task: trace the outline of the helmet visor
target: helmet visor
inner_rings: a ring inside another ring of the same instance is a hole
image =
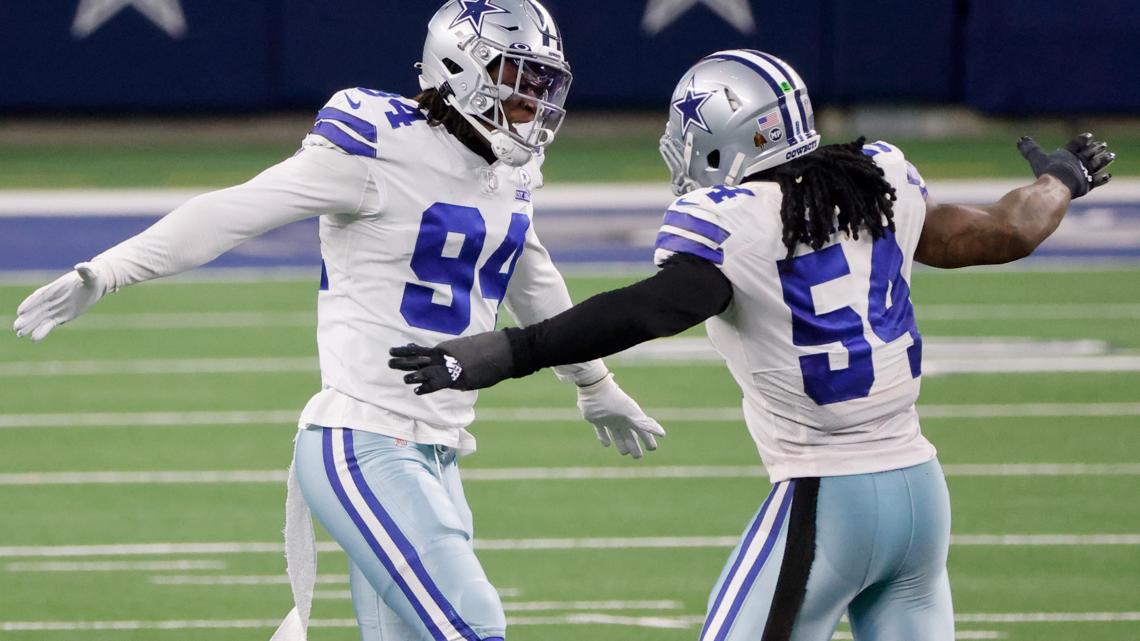
[[[564,66],[507,51],[500,58],[497,73],[492,74],[499,87],[500,106],[503,116],[512,132],[529,146],[537,147],[550,143],[565,117],[564,105],[572,79],[571,72]]]

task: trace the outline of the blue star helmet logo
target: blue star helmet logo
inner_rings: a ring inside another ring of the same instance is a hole
[[[489,14],[504,13],[509,13],[507,10],[493,4],[488,0],[459,0],[462,9],[458,16],[454,19],[449,28],[454,28],[464,22],[469,23],[477,34],[481,35],[481,31],[485,16]]]
[[[701,112],[702,107],[712,96],[713,92],[703,92],[695,90],[692,79],[684,96],[673,102],[672,106],[675,111],[681,115],[681,137],[687,136],[690,125],[694,125],[708,133],[712,133]]]

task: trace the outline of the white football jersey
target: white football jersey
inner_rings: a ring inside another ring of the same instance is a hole
[[[387,364],[389,347],[413,342],[430,346],[451,338],[494,329],[501,302],[522,325],[533,324],[571,307],[567,288],[532,226],[531,190],[541,186],[540,157],[520,169],[488,163],[439,126],[430,127],[412,101],[393,94],[361,88],[338,92],[321,111],[300,152],[240,185],[196,196],[144,231],[95,257],[93,263],[114,289],[191,269],[266,231],[291,222],[319,216],[323,265],[318,307],[318,343],[323,386],[303,410],[300,423],[371,431],[420,443],[434,443],[471,451],[475,441],[463,428],[472,421],[476,393],[446,390],[419,398]],[[605,365],[598,360],[554,369],[559,378],[591,383],[605,375]]]
[[[894,207],[895,232],[877,241],[864,232],[857,240],[839,232],[819,251],[801,244],[790,261],[782,240],[781,189],[775,182],[752,182],[736,187],[719,186],[695,191],[673,201],[657,238],[655,260],[659,265],[675,253],[690,253],[719,265],[733,286],[733,299],[726,311],[706,322],[708,334],[743,391],[745,420],[772,480],[867,473],[910,466],[933,458],[936,450],[921,434],[915,406],[921,381],[921,342],[909,296],[913,257],[924,222],[926,190],[921,177],[898,149],[881,141],[865,145],[864,152],[875,159],[898,194]]]
[[[448,339],[494,329],[508,283],[527,244],[538,244],[532,228],[531,190],[542,185],[538,160],[516,169],[500,163],[489,165],[440,126],[430,127],[412,101],[394,94],[353,88],[336,94],[319,113],[316,124],[302,144],[335,148],[365,160],[378,197],[376,212],[321,217],[320,232],[323,272],[318,308],[318,341],[324,390],[305,411],[304,422],[384,431],[387,417],[369,418],[369,405],[442,428],[461,428],[472,422],[476,392],[447,391],[416,397],[402,380],[405,373],[387,367],[389,347],[411,343],[431,346]],[[345,411],[345,398],[365,401],[367,405]],[[433,442],[451,440],[418,436],[415,440]]]

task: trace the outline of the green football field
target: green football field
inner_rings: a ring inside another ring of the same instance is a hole
[[[313,330],[315,282],[173,282],[149,283],[115,295],[39,345],[0,335],[0,638],[24,641],[99,639],[164,641],[266,639],[291,604],[280,547],[284,485],[297,413],[318,385]],[[1115,641],[1140,638],[1140,366],[1140,268],[1103,271],[918,271],[912,296],[928,347],[920,413],[946,469],[954,506],[950,567],[960,639]],[[709,590],[743,527],[769,491],[754,448],[738,416],[739,390],[714,360],[671,361],[629,357],[610,361],[620,383],[670,430],[659,451],[638,462],[599,447],[589,425],[575,418],[572,389],[544,373],[482,393],[476,425],[480,452],[462,461],[480,555],[506,606],[511,640],[695,640]],[[333,546],[320,554],[321,576],[314,611],[313,641],[358,639],[347,593],[345,558]],[[10,326],[12,310],[33,287],[0,285],[0,320]],[[570,279],[576,298],[630,281],[631,277]],[[950,373],[961,360],[989,363],[992,373]],[[836,638],[850,638],[844,622]]]
[[[302,127],[293,135],[282,135],[283,141],[253,143],[218,140],[207,135],[201,141],[128,140],[94,144],[81,142],[0,145],[0,189],[179,187],[220,187],[243,182],[267,167],[293,155],[305,133]],[[669,177],[657,151],[657,136],[624,134],[604,137],[582,136],[561,138],[550,148],[543,170],[549,185],[573,182],[665,182]],[[889,141],[899,146],[928,180],[976,178],[1031,178],[1031,172],[1014,147],[1018,136],[1012,133],[977,139],[909,140],[888,137]],[[1118,156],[1111,169],[1115,176],[1140,176],[1140,135],[1131,129],[1103,133]],[[1041,145],[1051,148],[1066,142],[1062,134],[1040,136]],[[828,143],[843,142],[852,137],[827,139]],[[876,132],[864,132],[871,141],[876,139]]]

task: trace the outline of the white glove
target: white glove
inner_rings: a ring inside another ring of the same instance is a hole
[[[608,374],[596,383],[578,388],[578,406],[584,418],[595,426],[599,441],[607,448],[613,442],[621,455],[631,454],[634,459],[643,457],[643,450],[657,450],[656,436],[665,436],[666,432],[657,421],[646,415],[639,405],[614,382],[612,374]]]
[[[13,328],[19,338],[29,334],[32,341],[40,341],[57,326],[74,319],[105,295],[110,290],[106,279],[100,276],[91,263],[81,263],[76,265],[74,270],[35,291],[18,308]]]

